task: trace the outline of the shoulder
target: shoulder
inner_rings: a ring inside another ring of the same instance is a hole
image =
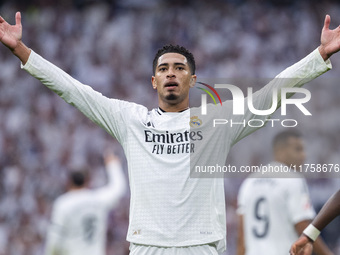
[[[253,174],[250,174],[241,184],[239,189],[239,193],[238,197],[240,201],[242,199],[249,194],[249,191],[252,187],[255,180],[256,182],[257,178],[252,178]]]
[[[87,197],[91,197],[93,192],[89,189],[83,189],[81,190],[69,191],[63,194],[56,199],[54,204],[58,207],[67,207],[68,205],[72,205],[87,198]]]

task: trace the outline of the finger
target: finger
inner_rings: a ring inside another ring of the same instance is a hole
[[[331,20],[330,16],[328,14],[325,16],[324,25],[324,29],[329,29],[330,24]]]
[[[16,21],[16,25],[21,25],[21,13],[19,12],[17,12],[15,16]]]
[[[300,250],[297,252],[297,255],[305,255],[305,252],[303,248],[302,249],[298,249]]]
[[[6,22],[5,21],[2,17],[1,15],[0,18],[0,23]]]
[[[293,245],[290,250],[289,253],[291,255],[295,255],[296,253],[296,249],[295,245]]]

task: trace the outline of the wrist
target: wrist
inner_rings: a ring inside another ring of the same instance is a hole
[[[16,56],[21,60],[22,64],[25,64],[27,61],[31,52],[31,50],[21,41],[19,41],[17,45],[13,50],[12,48],[12,53]]]
[[[324,46],[322,45],[321,44],[318,48],[319,52],[321,56],[324,60],[325,62],[331,55],[332,54],[327,54],[327,53]]]
[[[307,228],[303,231],[303,234],[309,238],[310,240],[314,242],[317,238],[319,236],[320,232],[316,227],[311,224],[309,224]]]

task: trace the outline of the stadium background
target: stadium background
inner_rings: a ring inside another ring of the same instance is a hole
[[[191,1],[122,0],[110,1],[77,0],[69,1],[35,0],[0,1],[0,14],[13,25],[16,10],[22,11],[24,32],[23,39],[28,46],[84,83],[88,84],[107,96],[140,103],[150,108],[157,106],[157,97],[149,82],[152,71],[151,64],[156,50],[165,43],[181,44],[187,47],[194,53],[197,63],[197,76],[202,77],[273,77],[285,68],[306,55],[318,46],[323,20],[326,13],[332,16],[332,29],[340,23],[340,5],[335,1],[299,1],[213,0]],[[106,182],[102,153],[107,145],[112,146],[122,159],[126,170],[125,158],[119,144],[70,106],[20,69],[18,60],[2,46],[0,52],[0,255],[29,255],[42,254],[51,208],[54,199],[65,191],[66,175],[69,167],[87,165],[92,169],[92,187],[99,187]],[[340,67],[340,55],[332,57],[334,69],[307,87],[312,92],[312,101],[307,105],[314,116],[298,124],[306,139],[307,163],[340,163],[340,120],[338,113],[340,107],[338,78]],[[264,164],[271,160],[270,140],[282,127],[273,128],[265,127],[236,145],[229,157],[228,163],[236,165]],[[119,207],[110,214],[107,250],[110,255],[128,255],[128,244],[125,240],[128,222],[129,193],[127,193]],[[237,229],[236,214],[236,198],[241,179],[225,179],[226,189],[228,241],[228,254],[235,254]],[[339,179],[323,178],[308,179],[313,205],[317,210],[340,185]],[[324,231],[323,235],[328,244],[340,254],[339,219]]]

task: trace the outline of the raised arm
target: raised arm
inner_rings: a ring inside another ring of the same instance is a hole
[[[269,110],[268,116],[262,113],[261,116],[254,114],[246,108],[244,115],[239,115],[239,120],[234,114],[233,121],[236,123],[241,123],[245,120],[247,122],[253,119],[261,120],[265,123],[270,116],[281,104],[281,92],[282,88],[296,88],[300,87],[324,73],[330,69],[331,69],[331,65],[329,57],[340,50],[340,26],[332,30],[329,28],[331,20],[330,16],[326,15],[322,31],[321,33],[320,46],[300,61],[284,70],[278,75],[273,80],[260,90],[253,94],[252,101],[253,108],[259,110]],[[233,136],[236,139],[232,142],[234,144],[241,139],[263,126],[243,128],[243,125],[239,125],[238,127],[233,129],[235,132]],[[277,95],[277,100],[276,104],[273,103],[273,90]],[[274,125],[271,122],[270,125]]]
[[[323,59],[326,60],[332,55],[340,50],[340,26],[339,26],[333,30],[330,30],[329,28],[331,20],[330,16],[326,15],[321,35],[321,44],[318,49]]]
[[[21,15],[19,11],[16,14],[16,25],[9,24],[0,16],[0,41],[7,47],[20,59],[22,63],[21,68],[40,81],[47,87],[56,93],[68,103],[76,107],[87,117],[95,123],[106,130],[110,134],[116,138],[120,143],[124,139],[126,130],[125,128],[121,128],[125,122],[126,115],[121,115],[121,109],[134,105],[120,100],[115,100],[108,98],[77,80],[61,69],[37,54],[26,46],[22,41],[22,34]]]
[[[290,254],[295,255],[308,255],[312,254],[312,246],[313,242],[317,237],[324,227],[328,225],[336,216],[340,215],[340,189],[330,198],[322,208],[310,225],[305,229],[303,233],[297,241],[291,246]]]
[[[108,184],[102,188],[98,190],[98,199],[99,199],[110,208],[114,207],[124,195],[127,189],[127,185],[123,171],[123,169],[119,157],[114,154],[114,153],[110,151],[106,151],[104,158],[106,168],[108,177]]]
[[[0,15],[0,41],[7,47],[11,50],[13,54],[19,58],[24,65],[27,61],[31,52],[31,51],[22,41],[22,34],[21,13],[17,12],[15,16],[16,23],[17,24],[13,25],[8,24]]]

